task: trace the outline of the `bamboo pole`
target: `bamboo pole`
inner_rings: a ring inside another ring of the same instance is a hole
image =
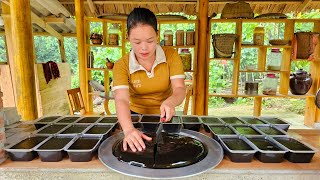
[[[196,72],[197,72],[196,91],[194,92],[194,96],[196,104],[195,109],[195,114],[198,115],[203,115],[207,114],[206,108],[208,105],[206,98],[208,98],[208,85],[209,85],[207,76],[208,76],[209,61],[206,60],[207,42],[207,38],[208,14],[208,7],[209,1],[207,0],[199,0],[199,25],[198,42],[197,57],[197,61],[198,63]]]
[[[14,98],[14,106],[17,106],[17,101],[16,103],[17,96],[16,89],[14,65],[14,57],[13,50],[12,33],[11,23],[10,12],[10,6],[2,2],[1,4],[2,6],[2,15],[4,23],[4,25],[6,28],[5,32],[5,36],[7,51],[8,63],[10,71],[11,76],[12,86]]]
[[[75,4],[76,24],[77,35],[78,45],[78,49],[79,69],[79,75],[80,87],[84,102],[86,103],[86,110],[88,110],[88,106],[89,107],[87,99],[88,99],[88,95],[86,91],[88,84],[86,81],[86,70],[85,53],[86,49],[85,48],[85,34],[84,29],[85,31],[84,22],[84,4],[83,0],[74,0]]]
[[[64,64],[66,61],[66,57],[64,45],[64,39],[63,36],[61,40],[58,39],[60,53],[61,59]]]
[[[37,118],[37,107],[36,96],[35,77],[34,70],[33,47],[33,39],[32,32],[31,13],[30,0],[23,1],[11,1],[10,4],[11,19],[12,31],[12,35],[14,35],[13,41],[14,57],[14,62],[15,76],[17,92],[17,106],[22,119],[23,120],[33,120]]]

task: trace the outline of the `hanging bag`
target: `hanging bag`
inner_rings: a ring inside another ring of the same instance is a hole
[[[237,35],[235,34],[216,34],[212,35],[212,43],[214,50],[214,57],[217,58],[231,58],[233,53],[233,48],[237,38]]]
[[[294,37],[292,43],[293,50],[292,54],[292,58],[293,60],[298,59],[303,59],[314,60],[315,58],[314,52],[315,48],[315,47],[318,43],[319,33],[309,32],[298,32],[294,34]]]

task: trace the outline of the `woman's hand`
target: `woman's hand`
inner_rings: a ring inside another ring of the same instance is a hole
[[[131,128],[129,129],[123,130],[125,136],[123,142],[123,148],[125,152],[127,150],[127,146],[128,144],[130,148],[133,152],[140,151],[144,150],[146,148],[145,144],[143,140],[144,139],[148,141],[152,140],[152,138],[144,134],[140,131],[135,128]]]
[[[161,120],[165,118],[164,122],[167,122],[171,120],[171,119],[175,114],[175,105],[173,103],[172,104],[168,98],[167,100],[166,100],[161,104],[160,109],[161,115],[160,113]]]

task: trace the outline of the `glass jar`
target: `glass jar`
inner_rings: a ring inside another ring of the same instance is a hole
[[[176,33],[176,45],[179,46],[183,46],[184,44],[184,31],[182,30],[177,30]]]
[[[186,45],[195,45],[195,31],[191,29],[190,29],[186,31]]]
[[[181,58],[183,66],[184,71],[188,71],[189,70],[190,72],[191,68],[191,61],[192,63],[191,52],[190,54],[189,49],[181,49],[181,52],[179,54]]]
[[[117,25],[115,24],[113,24],[111,28],[108,31],[108,45],[119,45],[119,31],[120,31]]]
[[[170,30],[166,30],[164,33],[164,45],[167,46],[173,46],[173,32]]]
[[[262,27],[256,27],[254,30],[254,34],[253,38],[255,46],[256,45],[264,45],[264,28]]]
[[[274,73],[268,73],[264,79],[263,82],[263,94],[266,95],[276,95],[277,89],[278,79]]]
[[[267,56],[267,70],[281,70],[282,54],[280,50],[281,49],[276,48],[272,48],[271,53],[270,52]]]

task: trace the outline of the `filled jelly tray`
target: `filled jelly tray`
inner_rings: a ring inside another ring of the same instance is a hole
[[[200,132],[203,129],[220,143],[229,159],[234,162],[250,162],[254,157],[262,162],[269,163],[279,163],[286,159],[291,162],[298,163],[306,163],[311,162],[313,155],[318,151],[314,147],[290,136],[286,132],[291,124],[279,118],[273,117],[233,117],[197,116],[174,116],[169,122],[163,123],[163,131],[170,133],[178,133],[182,128]],[[7,139],[13,138],[14,135],[18,135],[12,143],[6,144],[5,148],[10,158],[15,161],[29,161],[33,159],[38,155],[42,161],[49,162],[62,160],[68,154],[70,161],[90,161],[95,154],[101,142],[111,135],[117,129],[121,129],[116,116],[46,116],[31,122],[24,122],[6,127]],[[160,123],[160,115],[132,115],[131,119],[135,127],[146,133],[151,132],[156,132]]]

